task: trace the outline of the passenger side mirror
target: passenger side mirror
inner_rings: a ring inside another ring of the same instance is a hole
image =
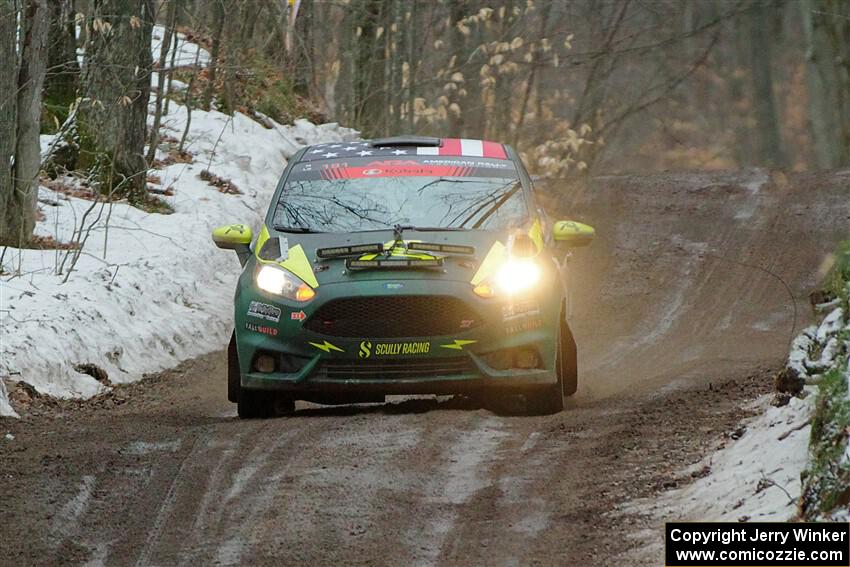
[[[563,245],[571,247],[581,247],[589,245],[595,237],[595,229],[588,225],[574,221],[566,220],[562,220],[554,223],[552,231],[553,237],[556,242]]]
[[[253,238],[253,234],[251,228],[244,224],[232,224],[218,227],[212,231],[212,238],[216,246],[222,249],[228,249],[236,251],[241,264],[244,265],[250,255],[250,245]]]

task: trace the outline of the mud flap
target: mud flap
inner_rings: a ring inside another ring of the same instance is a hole
[[[241,389],[241,376],[239,366],[235,332],[234,330],[230,340],[227,351],[227,386],[228,400],[234,403],[238,402],[240,387]]]
[[[567,322],[562,317],[561,324],[561,362],[561,367],[563,390],[564,396],[571,396],[576,393],[578,385],[577,358],[577,348],[575,340]]]

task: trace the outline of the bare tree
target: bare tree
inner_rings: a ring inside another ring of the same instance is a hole
[[[771,45],[766,33],[767,9],[764,0],[755,0],[748,16],[750,45],[750,68],[753,87],[753,105],[756,122],[757,152],[757,163],[778,166],[784,163],[780,140],[779,123],[774,95],[771,63]]]
[[[44,87],[44,100],[46,105],[51,105],[58,114],[62,109],[66,110],[75,99],[79,83],[80,68],[77,60],[76,43],[76,30],[74,9],[72,0],[50,0],[48,4],[50,15],[47,70]]]
[[[84,98],[80,110],[79,124],[81,165],[100,168],[103,191],[125,194],[132,203],[143,202],[146,198],[145,174],[147,166],[144,154],[147,108],[150,90],[151,60],[150,46],[155,4],[150,0],[128,2],[121,0],[94,0],[91,13],[86,20],[89,35],[83,67],[82,81]]]
[[[163,110],[163,101],[166,83],[166,78],[169,73],[166,69],[166,60],[172,47],[173,31],[176,25],[177,13],[177,0],[169,0],[167,14],[168,25],[163,31],[163,35],[160,46],[160,51],[157,63],[157,86],[155,92],[155,106],[153,122],[150,132],[148,153],[145,158],[149,164],[154,161],[159,140],[159,131]],[[172,49],[176,51],[176,42]]]
[[[0,68],[5,69],[0,75],[0,213],[0,242],[7,244],[17,244],[17,233],[8,224],[7,218],[22,212],[15,210],[16,201],[14,200],[15,186],[13,167],[16,148],[17,124],[17,82],[18,56],[16,47],[17,19],[18,13],[15,0],[0,0]]]
[[[3,241],[22,244],[29,240],[34,229],[37,206],[38,186],[38,175],[40,168],[40,154],[39,131],[41,111],[42,92],[47,60],[47,33],[49,20],[46,0],[27,0],[21,18],[20,56],[18,60],[16,88],[6,92],[16,94],[16,102],[7,102],[15,105],[14,163],[12,167],[12,190],[5,201],[5,216],[0,237]],[[15,12],[11,9],[7,14]]]
[[[850,53],[850,16],[846,3],[829,0],[803,0],[799,4],[806,41],[806,75],[808,90],[808,102],[810,126],[814,143],[816,164],[821,167],[835,167],[850,164],[850,87],[850,76],[846,59]]]

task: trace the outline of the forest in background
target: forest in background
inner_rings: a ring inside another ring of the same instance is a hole
[[[835,0],[0,0],[0,231],[0,243],[26,245],[36,220],[37,185],[59,176],[73,176],[105,199],[126,199],[139,207],[168,212],[147,190],[146,177],[158,150],[170,141],[160,139],[159,124],[170,103],[285,121],[302,116],[358,128],[368,137],[407,133],[500,140],[515,145],[534,174],[552,178],[672,169],[733,169],[752,165],[799,169],[844,167],[850,163],[850,2]],[[208,48],[209,65],[174,65],[177,31]],[[40,154],[39,134],[56,136],[48,156]],[[158,57],[151,57],[150,40],[163,42]],[[169,149],[179,158],[185,139]],[[167,88],[174,81],[184,85],[182,90]],[[153,38],[154,24],[165,33]]]

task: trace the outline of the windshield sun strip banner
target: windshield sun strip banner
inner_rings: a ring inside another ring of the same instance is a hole
[[[361,260],[350,259],[346,260],[346,267],[349,269],[367,269],[371,268],[388,269],[430,268],[443,266],[443,258],[434,258],[432,259],[397,259],[387,260],[383,259]]]
[[[370,141],[339,142],[319,144],[311,146],[305,154],[301,157],[301,161],[314,161],[338,158],[373,156],[378,157],[389,156],[397,158],[401,156],[413,156],[480,157],[501,160],[508,160],[506,150],[501,143],[490,141],[470,139],[443,138],[439,146],[372,146]]]
[[[374,253],[380,253],[384,252],[384,247],[383,243],[370,244],[334,247],[317,249],[316,253],[319,258],[335,258],[340,257]]]
[[[455,254],[474,255],[476,251],[474,247],[470,246],[441,244],[410,241],[406,245],[409,250],[418,250],[432,252],[437,252]]]
[[[473,167],[436,165],[425,165],[414,162],[389,164],[369,165],[358,167],[353,167],[341,162],[334,162],[322,167],[322,178],[328,180],[367,178],[380,177],[471,177],[474,171]]]
[[[340,180],[397,177],[479,178],[519,179],[515,164],[509,160],[492,159],[484,157],[466,157],[409,155],[411,156],[361,157],[337,157],[325,159],[318,163],[309,161],[297,163],[291,171],[288,180],[292,182],[313,180],[342,181]]]

